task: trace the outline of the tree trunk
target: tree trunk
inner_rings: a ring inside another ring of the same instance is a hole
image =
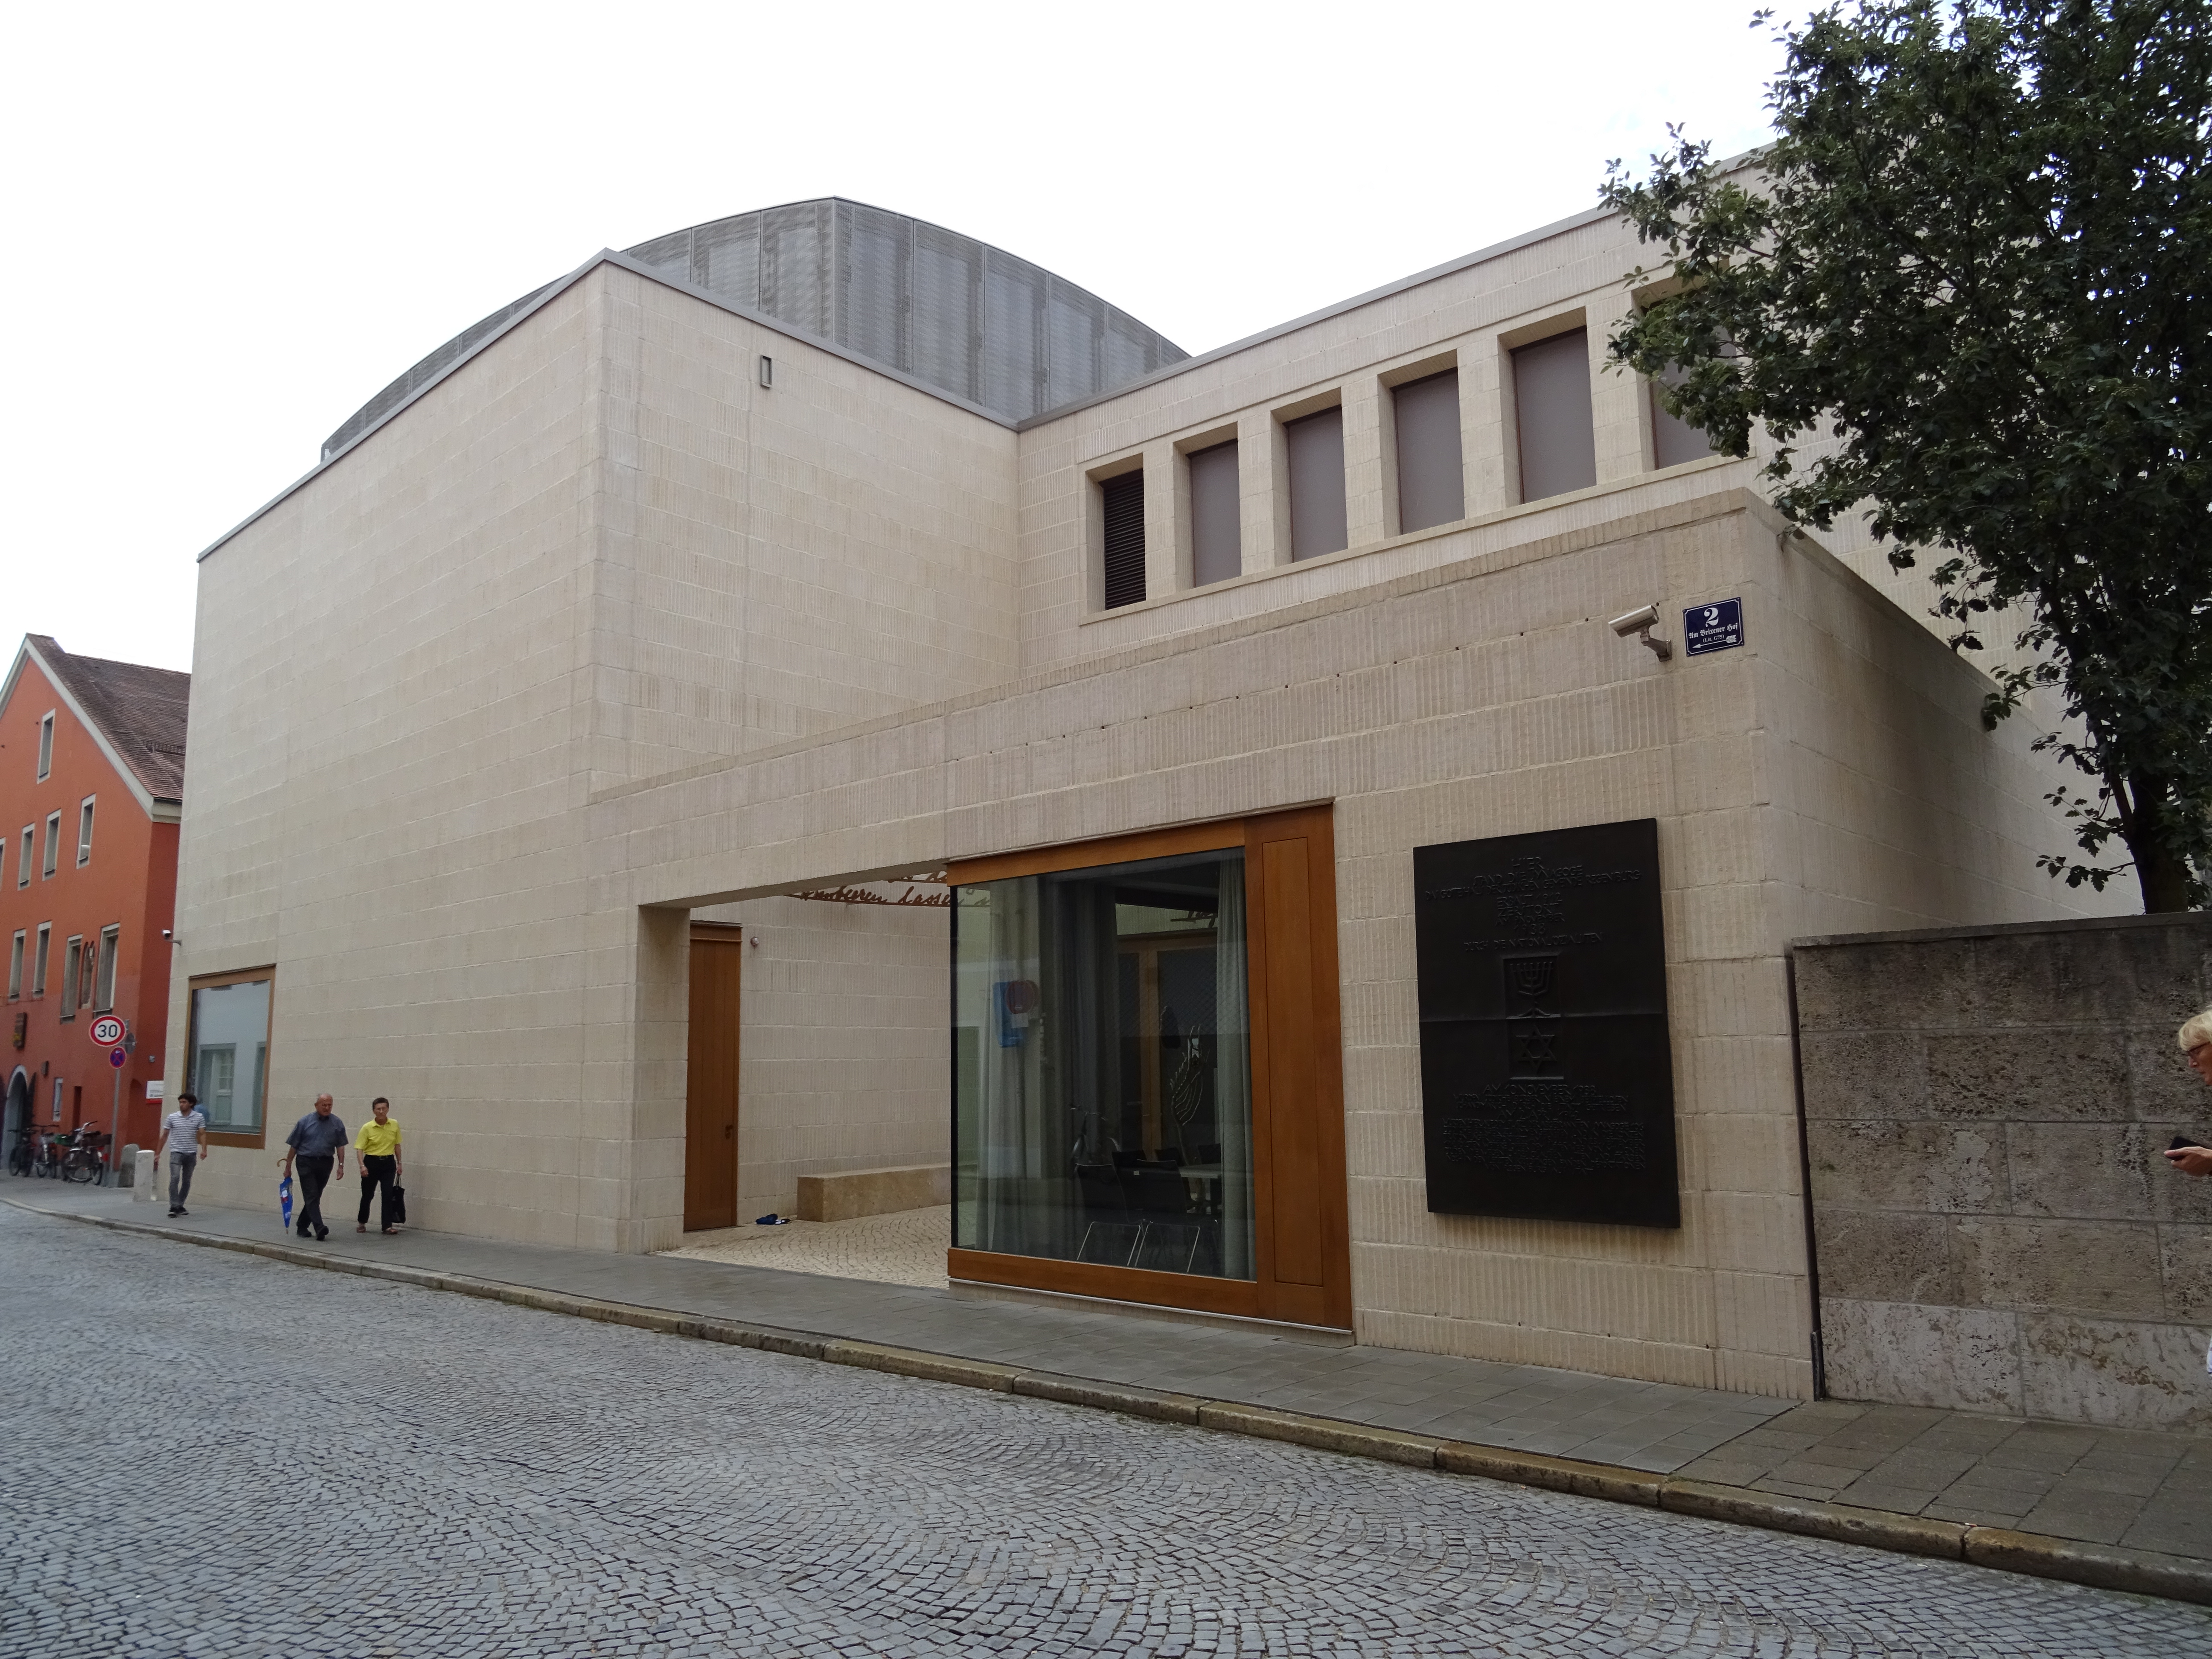
[[[2185,911],[2191,908],[2191,873],[2186,861],[2146,836],[2143,844],[2130,836],[2129,842],[2137,872],[2145,914]]]

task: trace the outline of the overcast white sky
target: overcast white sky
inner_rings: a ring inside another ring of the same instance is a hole
[[[25,7],[11,14],[0,93],[7,174],[1,283],[9,325],[0,635],[52,633],[74,653],[190,667],[197,552],[313,465],[322,439],[388,380],[464,325],[608,247],[758,206],[835,192],[938,222],[1042,263],[1199,351],[1589,206],[1608,157],[1644,158],[1676,119],[1729,155],[1765,138],[1764,83],[1779,62],[1772,39],[1747,27],[1755,0],[1573,0],[1547,5],[1341,0],[1340,3],[900,4],[448,4]]]

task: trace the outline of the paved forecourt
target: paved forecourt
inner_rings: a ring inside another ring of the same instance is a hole
[[[2212,1615],[2199,1608],[1805,1539],[593,1322],[97,1230],[0,1206],[0,1247],[11,1267],[0,1388],[54,1436],[9,1436],[0,1451],[0,1649],[16,1656],[465,1655],[1504,1654],[2212,1655]]]

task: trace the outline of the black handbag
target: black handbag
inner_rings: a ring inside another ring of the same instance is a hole
[[[405,1198],[404,1188],[394,1183],[390,1188],[391,1218],[393,1224],[404,1224],[406,1220]]]

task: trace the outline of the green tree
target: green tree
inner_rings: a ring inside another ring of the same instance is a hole
[[[1778,140],[1733,172],[1677,129],[1640,183],[1613,163],[1602,194],[1670,264],[1631,282],[1680,281],[1614,336],[1612,359],[1659,379],[1667,404],[1735,456],[1764,428],[1774,500],[1792,520],[1819,528],[1863,508],[1900,569],[1926,556],[1954,648],[1978,651],[1996,611],[2027,618],[1984,713],[1991,727],[2039,684],[2056,687],[2066,719],[2039,740],[2087,776],[2051,797],[2072,816],[2079,848],[2041,860],[2053,875],[2100,888],[2128,866],[2100,860],[2117,839],[2132,859],[2147,911],[2202,903],[2212,864],[2212,525],[2207,369],[2212,366],[2212,0],[1857,0],[1780,32],[1787,64],[1768,90]]]

